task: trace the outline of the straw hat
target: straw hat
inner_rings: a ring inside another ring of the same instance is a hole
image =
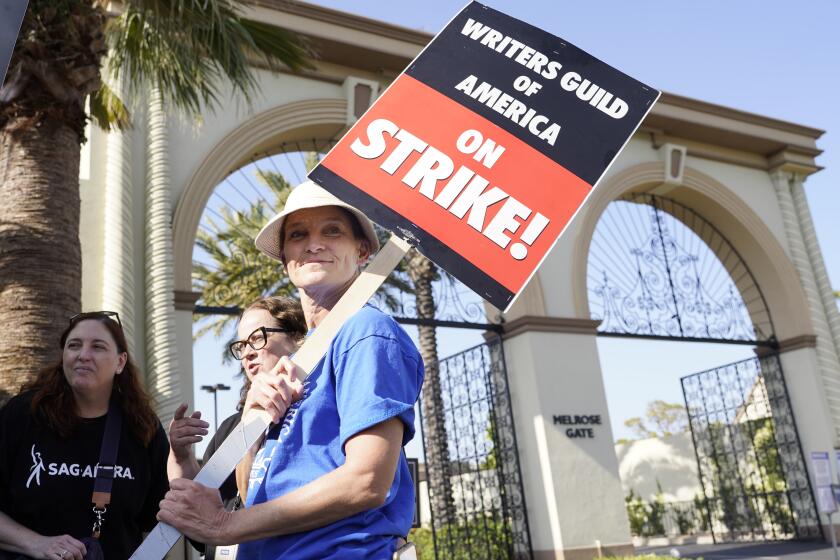
[[[327,206],[337,206],[349,210],[359,221],[361,228],[371,247],[371,254],[375,253],[380,247],[372,222],[360,211],[336,197],[312,181],[308,180],[292,189],[288,197],[283,210],[277,214],[264,226],[255,239],[255,245],[260,251],[275,260],[281,260],[282,246],[280,235],[285,218],[293,212],[303,209]]]

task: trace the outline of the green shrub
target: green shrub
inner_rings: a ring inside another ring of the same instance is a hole
[[[680,535],[686,535],[693,534],[695,523],[696,512],[692,507],[684,508],[675,507],[673,511]]]
[[[422,527],[413,529],[410,531],[408,540],[416,545],[418,560],[435,560],[433,537],[431,529]]]
[[[645,502],[631,489],[629,494],[625,498],[627,513],[632,535],[641,536],[645,533],[645,526],[647,522],[647,510],[645,506]]]
[[[513,558],[511,529],[507,522],[489,517],[477,516],[469,520],[445,525],[437,530],[436,537],[439,558],[449,560],[470,560],[474,558],[503,559]],[[435,560],[434,544],[431,528],[412,529],[408,539],[416,545],[419,560]]]
[[[665,513],[665,509],[664,496],[659,482],[657,480],[657,492],[653,500],[647,505],[647,519],[645,536],[658,536],[665,535],[664,521]]]
[[[710,530],[709,523],[708,501],[706,497],[699,494],[694,496],[694,505],[697,516],[700,522],[700,528],[701,532],[707,532]]]

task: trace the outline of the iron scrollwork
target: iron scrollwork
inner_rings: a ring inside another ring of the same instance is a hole
[[[682,384],[703,492],[702,499],[710,528],[716,541],[752,541],[821,538],[822,532],[792,411],[778,354],[770,354],[761,358],[754,358],[685,377]]]
[[[769,313],[755,281],[736,251],[717,230],[691,210],[671,200],[649,195],[633,195],[624,200],[613,201],[599,222],[593,237],[588,267],[589,302],[592,318],[602,320],[598,332],[676,338],[754,341],[768,338],[772,331]],[[747,294],[752,298],[747,304],[744,299]]]
[[[532,559],[532,553],[524,495],[502,347],[498,338],[439,362],[445,424],[444,431],[450,459],[447,474],[451,482],[456,516],[445,524],[432,512],[437,558]],[[424,428],[424,435],[429,438],[429,431]]]

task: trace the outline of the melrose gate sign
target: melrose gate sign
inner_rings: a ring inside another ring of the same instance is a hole
[[[602,425],[602,418],[600,414],[580,415],[576,414],[574,415],[553,415],[552,420],[553,424],[559,426],[569,426],[565,431],[566,436],[570,438],[595,438],[596,432],[594,426],[598,426]]]

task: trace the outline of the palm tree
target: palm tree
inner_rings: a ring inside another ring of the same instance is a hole
[[[420,354],[425,366],[425,376],[421,397],[425,433],[424,444],[431,510],[437,527],[444,527],[455,520],[455,511],[450,474],[450,462],[444,412],[437,348],[436,327],[429,325],[418,325],[418,338]],[[406,260],[405,270],[413,284],[418,319],[435,319],[436,306],[431,284],[439,275],[436,265],[413,248]]]
[[[126,84],[128,99],[152,90],[167,104],[196,117],[202,109],[221,106],[221,87],[228,83],[248,101],[258,89],[251,62],[256,61],[273,70],[284,65],[296,70],[308,64],[302,40],[276,27],[241,17],[238,0],[126,0],[120,13],[106,12],[104,0],[30,0],[5,83],[0,90],[0,317],[5,325],[15,325],[0,332],[0,389],[14,394],[21,383],[55,358],[54,344],[68,317],[80,310],[81,288],[79,161],[86,123],[91,119],[104,130],[125,129],[131,123],[127,100],[120,99],[102,79],[103,71],[109,80]]]

